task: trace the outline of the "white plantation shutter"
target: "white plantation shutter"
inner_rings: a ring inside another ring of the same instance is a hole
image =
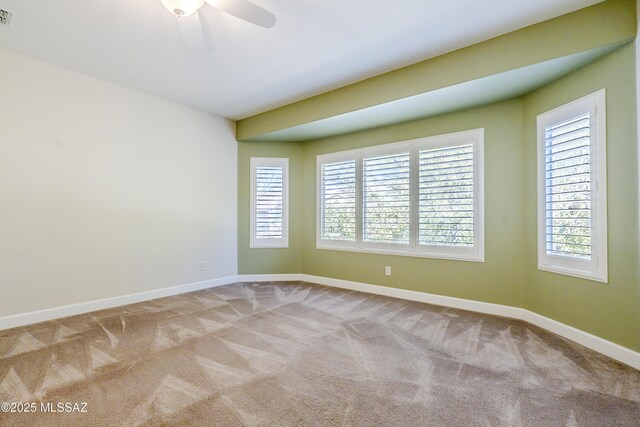
[[[403,153],[392,154],[366,158],[363,159],[363,241],[374,243],[408,244],[410,240],[410,155],[408,151]]]
[[[474,241],[474,171],[473,144],[423,150],[419,151],[419,245],[432,245],[473,247]]]
[[[538,116],[538,269],[607,282],[606,153],[606,137],[605,94],[603,90]]]
[[[288,199],[287,195],[288,179],[288,159],[262,158],[251,158],[252,179],[251,242],[251,247],[286,247],[288,243]]]
[[[545,155],[546,243],[546,251],[548,255],[565,256],[591,260],[591,209],[590,122],[589,114],[587,113],[566,121],[545,127]]]
[[[356,160],[351,160],[320,165],[320,188],[321,210],[320,215],[321,219],[320,232],[321,240],[355,241],[356,233]]]
[[[280,166],[266,166],[256,168],[256,238],[281,238],[283,235],[283,168]]]
[[[317,156],[318,193],[317,247],[321,249],[341,250],[475,261],[484,261],[483,180],[483,128],[458,133]]]

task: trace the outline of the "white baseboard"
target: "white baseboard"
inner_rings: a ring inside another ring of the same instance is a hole
[[[302,281],[304,277],[308,277],[307,275],[299,274],[254,274],[252,275],[241,275],[237,276],[237,282],[262,282],[285,281]]]
[[[253,281],[257,282],[270,281],[301,281],[385,296],[471,311],[522,320],[561,336],[630,366],[640,370],[640,353],[573,327],[522,308],[445,296],[363,283],[303,274],[288,274],[284,275],[241,275],[237,277],[239,282]]]
[[[299,280],[328,286],[374,294],[387,296],[401,299],[426,303],[477,312],[495,315],[504,317],[520,319],[522,309],[508,306],[471,300],[426,293],[363,283],[309,275],[300,275],[303,276]]]
[[[640,353],[576,328],[533,312],[528,310],[523,309],[523,315],[522,320],[575,342],[618,361],[640,370]]]
[[[153,290],[81,303],[48,309],[3,317],[0,318],[0,330],[8,329],[37,323],[86,313],[131,304],[174,295],[220,286],[237,282],[237,276],[226,277]]]
[[[505,317],[522,320],[547,330],[635,368],[640,370],[640,353],[573,327],[522,308],[407,290],[363,283],[303,274],[268,274],[264,275],[246,275],[232,276],[120,296],[0,318],[0,330],[7,329],[81,314],[150,300],[240,282],[302,281],[339,288],[386,296]]]

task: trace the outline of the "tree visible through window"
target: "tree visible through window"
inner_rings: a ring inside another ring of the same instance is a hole
[[[606,199],[606,128],[605,93],[603,90],[538,116],[538,269],[607,282],[607,222]]]
[[[318,248],[382,252],[389,251],[395,253],[481,261],[483,257],[482,158],[483,130],[477,130],[327,155],[318,156]]]
[[[545,171],[546,231],[546,250],[548,255],[565,256],[591,260],[591,211],[590,116],[586,113],[562,122],[545,127]]]
[[[251,158],[251,247],[255,248],[288,247],[288,159],[278,158]]]
[[[409,168],[410,164],[409,153],[403,153],[364,158],[363,163],[363,240],[367,242],[408,244],[410,237],[410,181]]]
[[[256,201],[255,220],[256,226],[255,235],[256,239],[278,239],[283,237],[283,216],[284,206],[283,187],[284,171],[282,166],[258,166],[256,169]]]
[[[473,145],[468,144],[459,146],[453,146],[419,151],[420,189],[419,244],[426,245],[461,246],[472,247],[474,242],[474,190]]]
[[[355,221],[356,199],[356,165],[354,160],[321,165],[321,195],[323,207],[321,233],[323,239],[349,241],[355,241],[356,226]]]

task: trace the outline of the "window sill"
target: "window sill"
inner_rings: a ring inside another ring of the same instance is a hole
[[[538,270],[558,274],[574,277],[587,280],[594,281],[601,283],[608,284],[608,274],[600,274],[588,272],[583,271],[569,268],[565,268],[556,266],[543,264],[538,264]]]
[[[289,247],[288,243],[251,243],[249,246],[250,249],[285,249],[289,248]]]
[[[359,253],[383,255],[402,256],[407,257],[436,259],[484,263],[485,261],[484,256],[470,255],[460,255],[424,252],[414,252],[368,248],[356,248],[341,246],[335,246],[323,244],[317,244],[316,249],[321,250],[338,251]]]

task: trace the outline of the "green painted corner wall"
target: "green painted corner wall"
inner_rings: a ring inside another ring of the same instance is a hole
[[[432,118],[326,139],[303,143],[239,142],[239,274],[302,273],[362,282],[508,305],[521,306],[524,301],[524,264],[520,252],[521,243],[511,237],[521,235],[523,226],[522,197],[521,191],[523,179],[521,168],[522,150],[522,111],[520,98],[508,101]],[[485,232],[487,236],[484,263],[322,250],[315,249],[316,185],[316,156],[321,154],[471,129],[485,128]],[[290,236],[290,249],[249,249],[249,160],[251,156],[290,157],[291,213]],[[389,277],[383,274],[386,265],[392,266],[393,275]]]
[[[302,219],[298,212],[302,212],[302,187],[301,183],[302,171],[302,146],[297,143],[276,143],[242,142],[238,144],[238,268],[239,274],[277,274],[300,273],[302,253],[301,240],[301,229]],[[289,227],[289,247],[273,249],[250,249],[250,196],[250,157],[280,157],[289,159],[289,208],[290,212]]]
[[[526,264],[525,308],[630,348],[640,351],[640,290],[638,238],[638,184],[636,109],[635,46],[631,43],[588,66],[528,95],[523,98],[524,171],[525,175],[524,199]],[[607,117],[608,257],[609,279],[607,284],[537,270],[536,208],[536,115],[597,91],[606,88]]]
[[[521,160],[522,156],[521,135],[521,100],[513,100],[483,107],[393,126],[303,143],[303,238],[302,271],[307,274],[329,277],[509,305],[520,305],[523,301],[523,263],[519,254],[519,243],[511,238],[522,231]],[[316,156],[321,154],[466,130],[485,128],[485,231],[486,235],[485,262],[481,263],[410,257],[321,250],[315,248],[316,189]],[[392,267],[392,277],[384,276],[384,269],[387,265]]]
[[[631,43],[580,70],[520,98],[422,120],[324,139],[299,143],[239,142],[239,274],[304,273],[508,305],[522,307],[632,349],[640,351],[640,276],[638,230],[638,181],[635,85],[635,51]],[[321,154],[470,129],[485,128],[485,263],[480,263],[321,250],[315,248],[316,156]],[[535,121],[538,114],[603,88],[607,90],[608,195],[609,225],[609,284],[538,271],[536,250],[536,138]],[[290,249],[249,249],[249,156],[290,157],[291,204]],[[393,276],[384,276],[384,265],[392,266]]]

